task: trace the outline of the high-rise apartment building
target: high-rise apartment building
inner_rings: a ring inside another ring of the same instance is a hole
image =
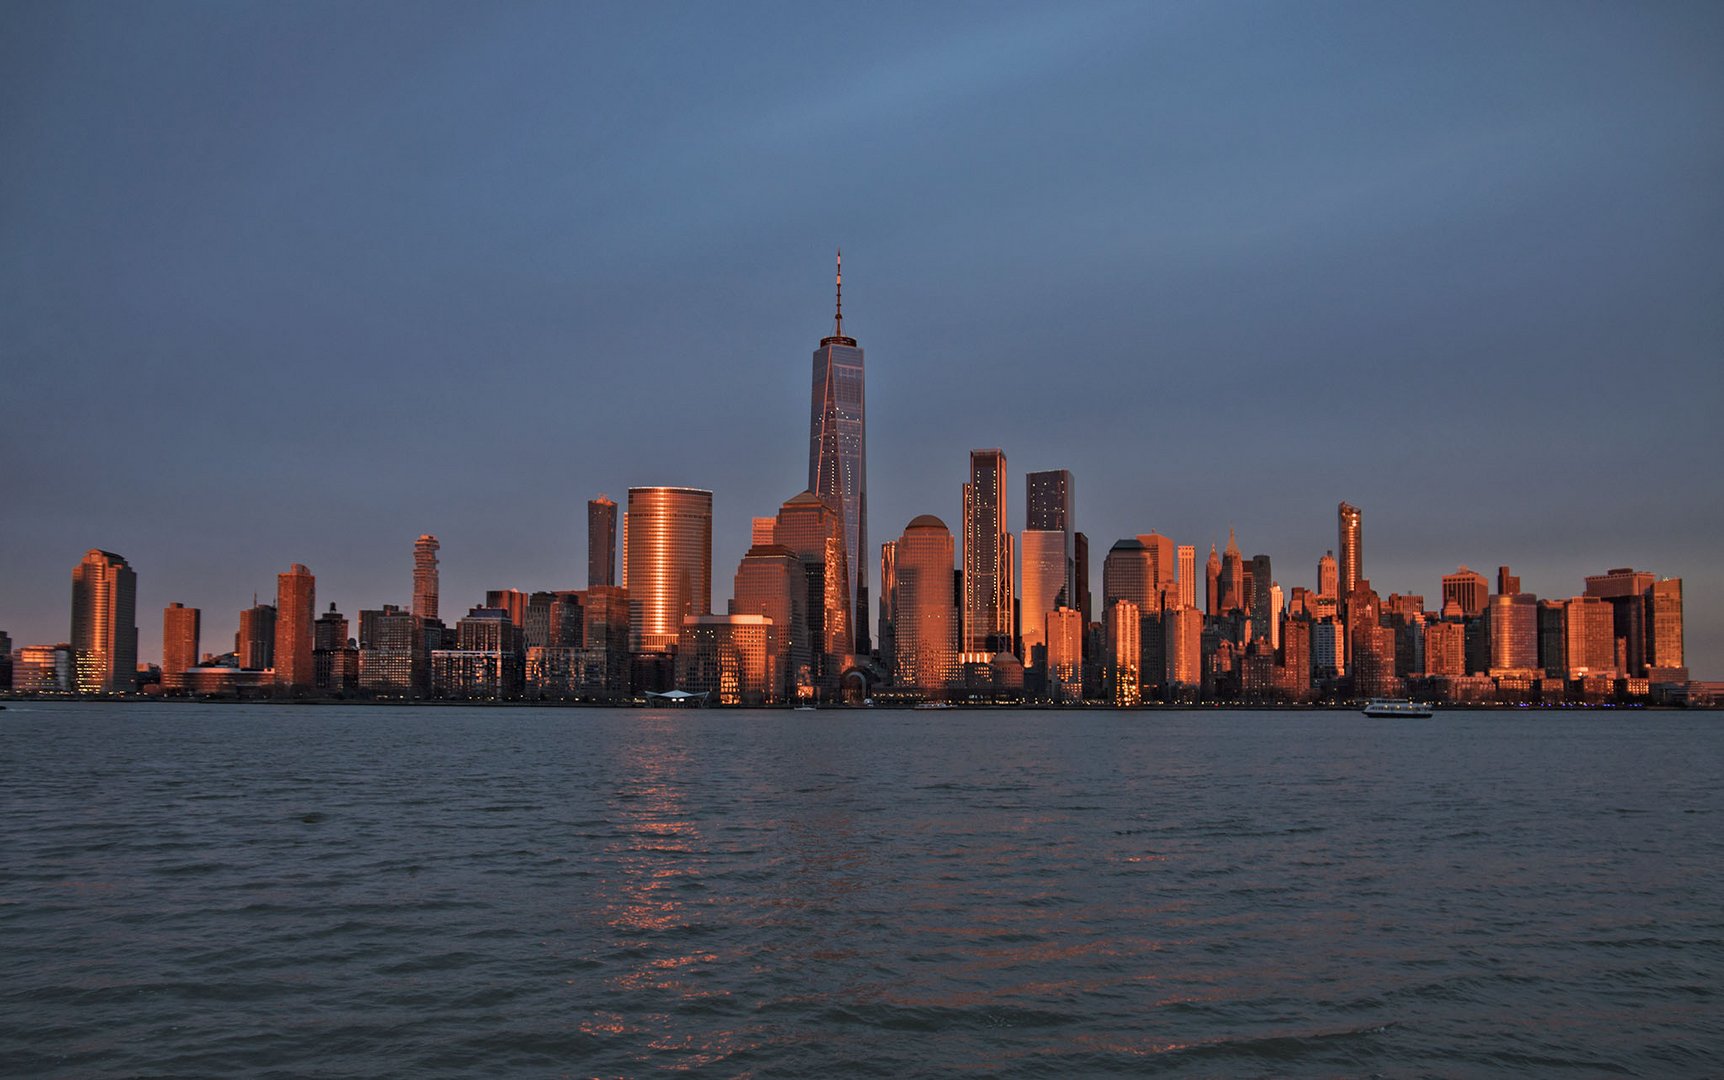
[[[163,610],[161,684],[164,690],[179,691],[185,688],[187,679],[186,672],[197,664],[199,657],[201,618],[200,609],[187,607],[176,601]]]
[[[1645,594],[1646,610],[1646,666],[1664,671],[1685,668],[1682,582],[1681,578],[1669,578],[1652,583]]]
[[[515,626],[524,630],[526,621],[530,595],[523,590],[515,589],[487,590],[485,608],[504,611]]]
[[[1317,593],[1318,597],[1337,601],[1340,597],[1338,564],[1331,550],[1319,559],[1317,573],[1318,586]]]
[[[1166,686],[1169,700],[1185,700],[1195,693],[1202,683],[1203,669],[1202,643],[1204,616],[1197,608],[1182,607],[1164,612],[1161,621]],[[1140,672],[1140,680],[1154,682],[1158,673]]]
[[[434,620],[439,619],[439,591],[438,552],[441,546],[435,535],[423,534],[416,541],[414,547],[414,563],[412,613],[419,618]]]
[[[911,521],[895,545],[892,596],[894,680],[897,685],[934,694],[945,692],[957,674],[957,610],[953,604],[951,584],[954,572],[954,541],[946,525],[934,515],[922,515]]]
[[[409,611],[404,611],[395,605],[384,605],[381,609],[360,610],[359,618],[358,685],[365,691],[384,697],[410,697],[423,695],[429,689],[429,650],[425,638],[427,621]]]
[[[707,693],[716,704],[752,706],[768,705],[780,702],[783,680],[777,666],[782,656],[778,646],[778,628],[769,617],[753,614],[693,615],[684,620],[675,663],[677,688],[688,692]]]
[[[236,661],[240,669],[262,671],[274,668],[277,610],[274,605],[256,604],[254,595],[254,605],[240,613],[239,627],[235,641]]]
[[[315,601],[315,577],[304,565],[294,563],[288,571],[278,575],[275,634],[275,685],[291,691],[309,690],[315,686],[314,647],[313,625],[316,618]]]
[[[616,584],[616,544],[617,504],[602,493],[588,502],[588,559],[587,580],[588,586],[597,585],[610,586]]]
[[[71,641],[74,669],[73,690],[78,693],[121,693],[135,690],[137,661],[136,574],[121,555],[92,548],[72,571]]]
[[[864,353],[855,340],[842,332],[841,253],[836,273],[836,304],[833,334],[822,339],[813,355],[808,490],[829,503],[840,514],[846,554],[847,606],[853,616],[854,643],[845,650],[863,654],[869,653],[867,562],[868,557]]]
[[[1486,610],[1489,594],[1489,584],[1483,575],[1463,565],[1453,573],[1442,577],[1442,597],[1445,605],[1452,600],[1458,605],[1462,614],[1468,618],[1476,618]]]
[[[1489,670],[1492,675],[1529,673],[1538,670],[1538,627],[1536,598],[1530,593],[1492,595],[1488,602],[1488,627],[1490,647],[1490,661]]]
[[[1563,647],[1564,669],[1558,673],[1562,678],[1579,678],[1589,675],[1616,675],[1616,659],[1613,609],[1607,601],[1598,597],[1581,596],[1570,599],[1563,604]]]
[[[1339,594],[1343,599],[1350,596],[1363,574],[1362,565],[1362,511],[1344,501],[1338,504],[1338,546]]]
[[[1140,608],[1129,600],[1120,600],[1109,606],[1103,616],[1106,636],[1104,674],[1109,697],[1115,706],[1128,707],[1138,705],[1141,701],[1140,664],[1141,641],[1140,636]]]
[[[625,525],[626,548],[624,556],[628,589],[630,651],[653,652],[669,650],[679,640],[683,617],[711,613],[711,544],[712,492],[680,487],[638,487],[629,489]]]
[[[970,480],[963,485],[964,525],[963,578],[964,602],[964,653],[1011,652],[1014,639],[1014,543],[1007,526],[1006,457],[1001,449],[973,450],[970,455]]]
[[[1082,701],[1082,648],[1083,626],[1080,614],[1074,609],[1062,605],[1045,614],[1046,669],[1048,696],[1055,704],[1074,704]]]

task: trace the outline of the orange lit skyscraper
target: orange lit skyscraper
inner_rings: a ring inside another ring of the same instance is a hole
[[[711,536],[712,492],[680,487],[630,487],[625,524],[625,572],[628,583],[629,645],[631,652],[664,651],[679,641],[684,616],[711,614]]]
[[[189,608],[176,602],[164,609],[162,649],[161,684],[165,690],[182,690],[186,684],[186,671],[197,664],[199,655],[201,611],[196,608]]]
[[[1362,575],[1362,511],[1344,501],[1338,504],[1338,544],[1339,596],[1343,599],[1350,596]]]
[[[296,563],[286,572],[278,575],[278,585],[275,628],[275,685],[291,690],[307,690],[313,688],[315,677],[314,661],[315,577],[305,566]]]
[[[1022,536],[1022,631],[1024,660],[1029,663],[1034,647],[1044,640],[1046,615],[1063,605],[1078,609],[1081,601],[1076,597],[1073,517],[1074,487],[1069,469],[1026,473],[1026,524]]]
[[[773,530],[776,543],[792,551],[802,566],[806,590],[806,653],[800,640],[792,638],[793,664],[798,666],[805,654],[810,664],[811,689],[829,696],[836,693],[843,658],[856,640],[850,628],[848,581],[843,523],[836,508],[812,492],[804,491],[786,501],[781,507]],[[801,679],[801,670],[795,671],[796,678]]]
[[[853,620],[853,644],[856,654],[868,653],[867,510],[864,354],[855,339],[844,335],[842,321],[840,252],[836,278],[837,296],[833,334],[822,339],[813,355],[808,490],[825,500],[840,513],[846,554],[846,591]]]
[[[1194,545],[1179,545],[1177,549],[1177,562],[1178,602],[1181,607],[1196,607],[1196,565]]]
[[[79,693],[117,693],[133,691],[136,683],[137,635],[135,608],[136,574],[122,556],[92,548],[74,568],[72,578],[71,644],[73,659],[73,689]]]
[[[414,564],[412,613],[419,618],[435,620],[439,618],[439,578],[437,553],[441,548],[436,536],[425,534],[419,537],[414,546]]]
[[[952,602],[954,541],[944,522],[932,515],[922,515],[911,521],[896,544],[893,565],[893,631],[894,681],[901,686],[936,693],[946,690],[957,672],[957,613]]]
[[[964,653],[1010,652],[1013,648],[1014,564],[1013,539],[1007,528],[1006,459],[1002,449],[973,450],[970,455],[970,480],[963,487],[964,521],[963,583],[964,609],[963,615]]]

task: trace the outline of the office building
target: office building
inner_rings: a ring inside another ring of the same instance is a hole
[[[1105,651],[1104,678],[1108,695],[1113,704],[1120,707],[1132,707],[1141,703],[1140,660],[1141,645],[1140,608],[1130,600],[1120,600],[1107,607],[1104,617]]]
[[[175,602],[163,610],[161,685],[164,691],[180,692],[186,688],[186,673],[199,662],[201,611]]]
[[[617,504],[604,494],[588,501],[587,530],[587,585],[616,585],[616,548]]]
[[[441,546],[435,535],[423,534],[415,541],[412,606],[412,613],[422,619],[439,620],[439,589],[438,552]]]
[[[1244,568],[1243,559],[1233,530],[1230,526],[1228,543],[1221,557],[1218,591],[1219,613],[1224,614],[1246,610],[1246,599],[1244,593]]]
[[[758,706],[778,703],[783,680],[777,666],[781,655],[777,642],[778,628],[770,618],[757,614],[693,615],[684,620],[676,656],[676,686],[683,691],[708,694],[710,702],[723,705]]]
[[[814,669],[807,618],[809,580],[801,561],[790,547],[770,543],[753,545],[741,560],[735,575],[729,613],[736,616],[749,615],[769,619],[775,628],[773,642],[776,653],[773,668],[777,682],[770,695],[774,701],[812,698],[814,694]],[[890,604],[882,603],[881,608],[883,621]]]
[[[1049,700],[1057,704],[1075,704],[1082,701],[1082,650],[1083,624],[1080,613],[1069,607],[1063,605],[1045,614],[1046,680]]]
[[[801,564],[806,584],[804,607],[805,640],[797,638],[797,627],[792,627],[795,674],[800,685],[811,685],[817,697],[835,699],[844,663],[856,638],[851,630],[845,544],[842,518],[829,502],[806,490],[786,501],[780,509],[774,531],[776,545],[789,549]],[[802,684],[802,658],[807,657],[810,683]]]
[[[294,563],[287,572],[278,574],[275,634],[275,685],[290,692],[313,690],[315,683],[313,624],[315,620],[315,577],[304,565]]]
[[[1214,544],[1212,542],[1211,552],[1206,562],[1205,580],[1206,584],[1204,612],[1212,617],[1223,613],[1220,606],[1220,582],[1222,571],[1222,563]]]
[[[1652,583],[1644,594],[1646,606],[1645,625],[1646,636],[1645,663],[1647,668],[1668,671],[1685,668],[1682,579],[1668,578]]]
[[[831,505],[840,515],[847,578],[845,609],[853,617],[853,639],[842,652],[869,653],[867,562],[870,551],[867,540],[866,430],[864,353],[855,340],[843,333],[841,255],[837,267],[834,333],[822,339],[813,356],[808,489]]]
[[[358,685],[361,690],[380,697],[398,698],[423,696],[429,689],[429,647],[426,641],[427,628],[440,626],[396,605],[385,605],[380,609],[361,610],[359,614]],[[442,645],[440,632],[437,646]]]
[[[1490,675],[1521,675],[1538,670],[1538,631],[1536,598],[1530,594],[1494,594],[1488,600],[1487,621],[1490,645]]]
[[[963,485],[964,526],[963,577],[963,651],[967,653],[1011,652],[1014,645],[1014,543],[1007,526],[1006,457],[1001,449],[972,450],[969,481]]]
[[[1179,545],[1177,549],[1177,583],[1178,605],[1184,607],[1197,607],[1197,585],[1195,553],[1195,545]]]
[[[680,637],[682,620],[689,615],[711,614],[711,548],[712,492],[682,487],[630,487],[625,522],[625,555],[631,652],[664,652],[674,647]]]
[[[1616,675],[1616,649],[1614,629],[1614,610],[1609,602],[1600,597],[1580,596],[1562,602],[1563,650],[1564,669],[1557,672],[1558,677],[1573,679],[1593,675]]]
[[[71,642],[74,669],[73,690],[79,694],[132,692],[136,685],[137,654],[136,597],[136,574],[122,556],[92,548],[74,568],[72,574]]]
[[[1103,609],[1105,614],[1117,601],[1131,602],[1141,611],[1159,610],[1161,606],[1156,585],[1156,574],[1151,554],[1140,539],[1134,537],[1117,541],[1110,549],[1103,563]]]
[[[895,545],[892,606],[893,616],[893,676],[895,684],[936,696],[946,691],[957,674],[957,610],[952,601],[951,584],[954,572],[954,541],[945,523],[933,515],[922,515],[911,521]]]
[[[1026,526],[1022,534],[1020,620],[1023,654],[1026,664],[1032,661],[1035,646],[1043,644],[1047,614],[1062,605],[1080,610],[1076,581],[1075,532],[1073,528],[1075,489],[1070,471],[1062,469],[1026,473]]]
[[[1445,606],[1451,600],[1457,604],[1461,613],[1467,618],[1476,618],[1485,611],[1489,596],[1489,585],[1484,576],[1462,564],[1454,573],[1442,577],[1442,595]]]
[[[243,670],[272,670],[274,665],[277,613],[276,606],[256,604],[254,595],[254,606],[241,612],[239,626],[235,641],[236,666]]]

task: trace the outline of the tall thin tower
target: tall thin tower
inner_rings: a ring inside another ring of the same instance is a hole
[[[1002,449],[980,449],[970,453],[970,480],[963,487],[964,511],[963,592],[963,652],[1013,652],[1014,644],[1013,600],[1015,595],[1013,537],[1007,529],[1006,458]]]
[[[79,693],[126,693],[136,688],[137,630],[135,615],[136,575],[122,555],[91,548],[72,572],[71,642],[74,667],[74,689]]]
[[[847,593],[852,599],[851,622],[856,653],[865,654],[870,650],[867,569],[867,510],[864,354],[854,338],[843,335],[841,255],[839,251],[835,278],[836,298],[834,333],[822,339],[813,356],[808,489],[834,507],[841,515],[846,549]]]
[[[1340,598],[1343,603],[1352,592],[1362,576],[1362,514],[1360,509],[1344,501],[1338,505],[1338,562]]]
[[[616,584],[616,542],[617,504],[604,495],[588,501],[588,586],[611,586]]]
[[[437,553],[440,549],[439,541],[434,535],[424,534],[419,537],[414,546],[414,566],[412,612],[417,618],[435,620],[439,618],[439,578]]]

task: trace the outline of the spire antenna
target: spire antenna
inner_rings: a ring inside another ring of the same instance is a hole
[[[835,283],[836,294],[835,327],[834,336],[842,337],[842,264],[841,247],[836,250],[836,260]]]

